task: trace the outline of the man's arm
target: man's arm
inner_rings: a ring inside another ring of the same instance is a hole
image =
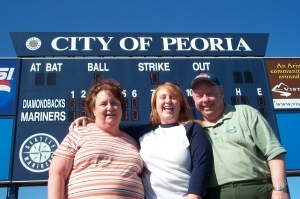
[[[283,152],[272,159],[268,161],[268,164],[270,169],[272,182],[274,187],[282,187],[286,188],[286,171],[285,156]],[[272,193],[272,199],[289,199],[288,193],[281,191],[275,191],[275,189]]]

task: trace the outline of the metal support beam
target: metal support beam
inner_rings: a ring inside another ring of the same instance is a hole
[[[19,186],[16,184],[11,184],[9,188],[8,187],[7,196],[6,198],[9,199],[18,199],[18,190]]]

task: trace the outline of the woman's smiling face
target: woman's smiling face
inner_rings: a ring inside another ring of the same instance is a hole
[[[157,93],[156,102],[156,106],[157,112],[160,118],[162,124],[170,124],[178,122],[178,120],[180,109],[180,100],[177,99],[173,96],[166,90],[164,89],[160,89]]]
[[[113,96],[111,92],[103,90],[97,94],[97,97],[95,103],[95,107],[93,111],[94,115],[95,115],[96,121],[101,126],[119,125],[120,122],[122,117],[122,110],[120,100],[119,100]]]

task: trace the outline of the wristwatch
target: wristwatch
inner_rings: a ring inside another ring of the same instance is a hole
[[[281,191],[287,193],[287,188],[285,187],[277,186],[273,186],[273,190],[276,191]]]

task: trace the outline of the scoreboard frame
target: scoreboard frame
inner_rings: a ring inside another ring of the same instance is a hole
[[[152,91],[161,83],[167,81],[177,83],[182,90],[190,105],[195,118],[199,118],[200,114],[195,108],[191,95],[190,85],[192,78],[202,71],[210,71],[218,76],[225,91],[225,102],[232,104],[247,104],[257,109],[265,117],[279,137],[281,137],[278,126],[276,114],[291,113],[297,113],[300,109],[296,107],[287,109],[278,109],[274,107],[273,93],[269,73],[275,66],[267,66],[266,63],[275,60],[279,63],[294,62],[300,62],[300,59],[280,58],[275,58],[232,57],[228,58],[212,57],[97,57],[77,58],[62,57],[58,58],[23,58],[17,59],[20,63],[18,97],[15,118],[15,137],[12,169],[11,182],[20,183],[47,182],[47,171],[51,161],[49,154],[51,154],[67,133],[67,129],[71,121],[80,116],[87,116],[84,108],[84,97],[90,85],[101,78],[112,78],[122,83],[124,87],[124,94],[127,100],[127,107],[121,125],[137,125],[149,122],[150,106],[150,99]],[[34,156],[22,156],[23,154],[38,153],[32,149],[34,141],[48,150],[39,153],[46,160],[33,161]],[[291,161],[287,162],[289,175],[299,174],[300,166],[289,166]]]
[[[263,33],[227,33],[221,34],[201,33],[107,33],[11,32],[10,34],[18,58],[0,58],[0,121],[8,119],[13,121],[7,131],[13,130],[11,139],[5,140],[6,144],[11,143],[11,149],[6,151],[10,156],[8,176],[0,180],[0,186],[10,186],[10,199],[14,199],[17,194],[19,186],[28,185],[46,185],[48,176],[47,168],[51,161],[49,157],[66,134],[71,121],[77,117],[86,115],[84,108],[84,95],[93,82],[103,78],[113,78],[123,84],[124,88],[123,94],[127,96],[127,108],[121,124],[126,125],[137,125],[141,123],[148,123],[150,111],[150,97],[153,89],[162,82],[170,81],[179,85],[186,97],[196,118],[200,118],[200,113],[195,109],[191,95],[190,83],[192,78],[196,76],[198,72],[205,70],[216,74],[220,79],[225,91],[225,102],[232,104],[248,104],[263,114],[274,130],[287,150],[287,176],[300,176],[300,162],[294,160],[299,158],[299,151],[292,147],[298,146],[297,123],[300,119],[300,94],[299,81],[300,57],[264,57],[269,34]],[[41,146],[46,150],[36,151],[36,146]],[[37,160],[33,154],[40,154],[42,158]],[[88,62],[93,69],[89,70]]]

